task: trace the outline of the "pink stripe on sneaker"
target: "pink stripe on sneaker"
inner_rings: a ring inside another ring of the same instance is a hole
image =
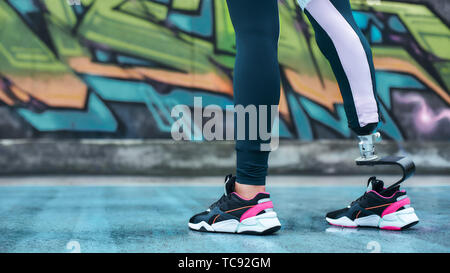
[[[328,222],[329,224],[335,226],[339,227],[352,228],[357,228],[357,226],[347,226],[335,224]]]
[[[273,204],[272,201],[268,201],[259,204],[249,209],[241,216],[240,220],[241,222],[246,219],[255,216],[262,211],[269,208],[273,208]]]
[[[384,216],[388,214],[396,212],[397,210],[405,205],[410,204],[410,200],[409,198],[405,198],[392,204],[386,208],[383,212],[381,216],[383,217]]]
[[[236,192],[232,192],[232,194],[234,194],[239,197],[239,198],[244,200],[249,201],[255,198],[257,195],[262,193],[263,194],[271,195],[267,192],[260,192],[256,194],[255,195],[255,196],[249,199],[244,197],[240,195]]]
[[[397,191],[391,195],[392,196],[386,197],[381,195],[377,192],[373,190],[368,191],[370,192],[366,192],[368,193],[372,192],[379,196],[380,197],[386,199],[390,199],[396,195],[394,194],[398,194],[396,193],[400,191]],[[405,192],[403,191],[405,190],[401,191],[399,192]]]
[[[385,227],[380,227],[380,229],[387,230],[401,230],[401,229],[400,227],[390,226],[383,226]]]

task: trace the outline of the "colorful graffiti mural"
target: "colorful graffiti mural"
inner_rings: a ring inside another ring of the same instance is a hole
[[[170,128],[175,119],[169,115],[172,107],[178,104],[193,105],[194,96],[203,96],[203,105],[214,104],[225,106],[232,103],[232,83],[235,48],[234,34],[225,0],[81,0],[78,6],[77,1],[55,0],[1,0],[0,8],[0,138],[170,138]],[[450,140],[450,32],[448,23],[424,2],[370,1],[352,0],[355,19],[373,47],[374,61],[377,71],[376,77],[382,110],[384,135],[395,140]],[[353,136],[347,127],[340,93],[329,65],[320,52],[314,40],[313,29],[294,0],[283,0],[279,2],[281,22],[280,51],[279,56],[282,80],[282,95],[280,105],[280,133],[283,138],[309,140],[328,138],[348,138]]]

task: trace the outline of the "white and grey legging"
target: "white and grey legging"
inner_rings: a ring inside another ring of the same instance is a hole
[[[333,70],[342,95],[349,127],[358,135],[364,135],[372,133],[376,128],[379,122],[379,111],[375,91],[375,75],[371,50],[367,41],[353,18],[349,0],[297,0],[313,26],[317,43],[322,53],[326,56]],[[258,106],[263,105],[278,105],[280,96],[280,75],[278,59],[279,18],[277,0],[227,0],[230,15],[236,34],[236,46],[237,52],[234,73],[234,104],[243,106],[252,105]],[[257,140],[236,140],[237,162],[237,181],[243,184],[264,185],[267,172],[267,164],[269,152],[259,150],[262,143],[266,143],[271,140],[260,140],[259,135]]]

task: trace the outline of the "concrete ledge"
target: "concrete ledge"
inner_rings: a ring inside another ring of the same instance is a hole
[[[235,172],[234,142],[204,142],[200,143],[186,142],[177,142],[170,140],[56,140],[45,139],[41,140],[0,140],[0,175],[53,174],[151,175],[176,176],[222,175]],[[374,173],[395,174],[400,171],[386,167],[357,167],[353,161],[359,154],[356,141],[324,140],[311,142],[289,141],[281,141],[278,149],[270,155],[270,174],[370,174]],[[380,155],[408,155],[414,160],[419,174],[450,174],[450,147],[449,142],[404,142],[400,144],[388,141],[384,141],[376,146]]]

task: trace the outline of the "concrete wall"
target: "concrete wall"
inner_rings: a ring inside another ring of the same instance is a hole
[[[232,80],[235,51],[234,33],[224,0],[127,1],[119,0],[82,0],[80,6],[70,6],[66,0],[10,0],[0,2],[0,123],[0,139],[40,139],[44,138],[71,139],[149,139],[170,138],[170,128],[173,121],[169,110],[176,104],[192,105],[194,96],[202,96],[204,104],[216,104],[222,107],[232,103]],[[448,141],[450,137],[450,103],[449,88],[450,80],[449,21],[449,1],[424,0],[382,1],[351,0],[355,19],[372,45],[377,72],[376,76],[384,123],[381,131],[385,138],[400,141]],[[281,19],[280,62],[283,84],[280,108],[281,136],[292,140],[345,139],[352,138],[343,110],[342,100],[330,67],[319,51],[309,22],[293,0],[279,1]]]
[[[229,173],[235,173],[235,163],[234,144],[230,142],[206,142],[202,143],[186,142],[176,142],[168,140],[7,140],[0,140],[0,175],[47,174],[131,174],[177,176],[182,175],[223,175]],[[356,166],[354,159],[360,155],[355,141],[320,140],[312,142],[282,141],[279,148],[271,154],[269,174],[387,174],[400,173],[399,169],[388,167],[377,168]],[[450,174],[450,147],[447,142],[408,142],[400,144],[389,141],[384,141],[376,146],[380,155],[409,155],[415,162],[418,174]]]

